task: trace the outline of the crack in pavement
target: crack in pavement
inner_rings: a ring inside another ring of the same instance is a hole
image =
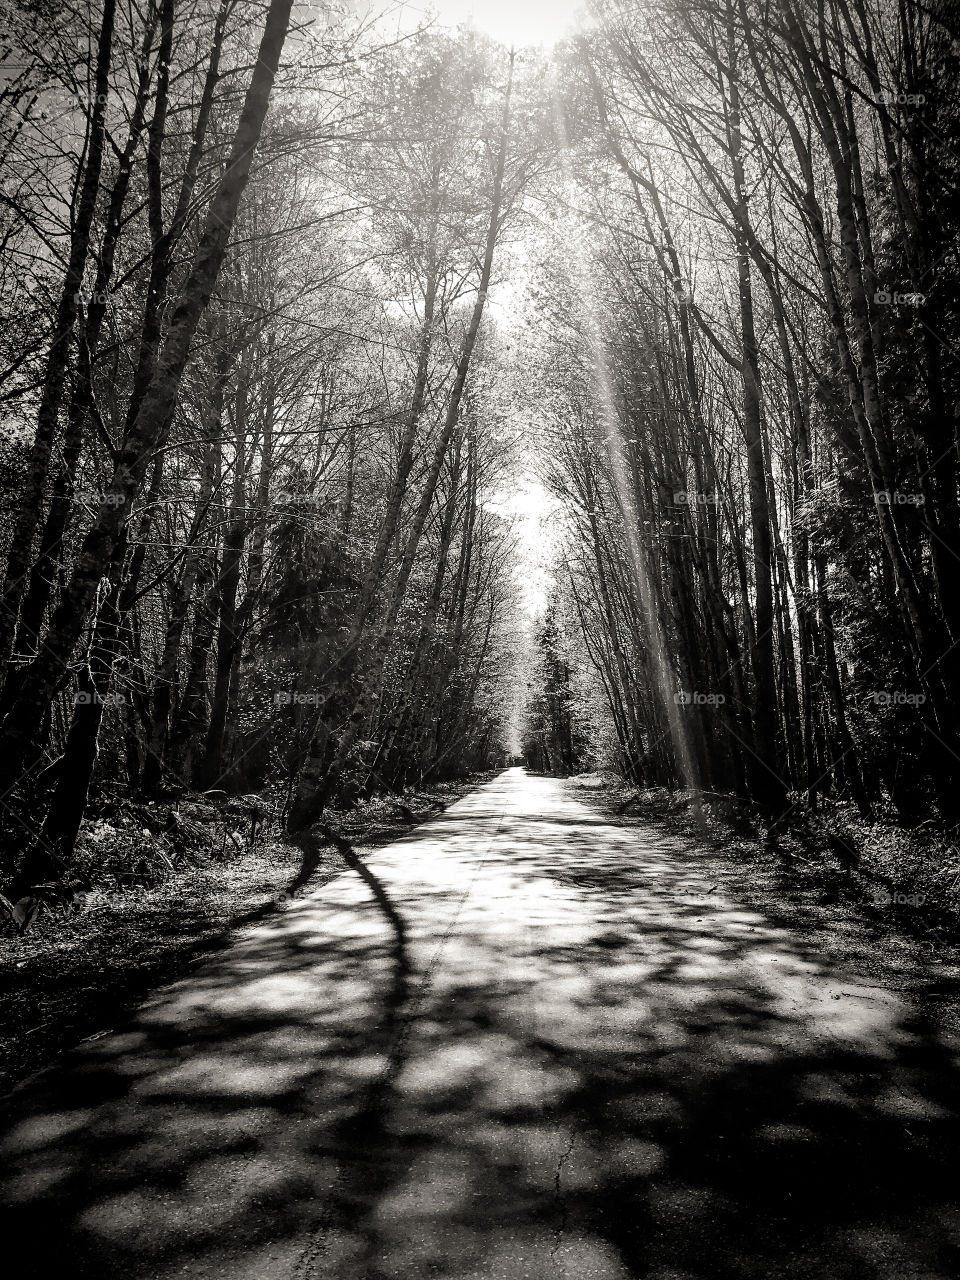
[[[568,1223],[568,1210],[567,1201],[562,1186],[562,1178],[564,1167],[571,1155],[576,1141],[576,1131],[571,1131],[568,1144],[565,1151],[561,1153],[554,1176],[555,1197],[559,1215],[559,1222],[554,1235],[554,1246],[551,1252],[551,1260],[556,1261]]]

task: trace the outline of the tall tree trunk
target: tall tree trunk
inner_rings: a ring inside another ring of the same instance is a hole
[[[38,655],[27,671],[19,693],[0,730],[0,790],[7,790],[19,780],[19,760],[25,755],[38,719],[43,718],[91,613],[99,584],[110,562],[153,453],[171,419],[195,330],[215,287],[267,111],[270,94],[289,24],[292,0],[270,0],[264,32],[226,168],[209,211],[194,261],[173,318],[163,352],[120,454],[100,512],[84,540],[71,579],[52,618]]]
[[[17,652],[32,656],[36,651],[46,610],[64,557],[63,542],[73,507],[73,487],[90,414],[94,411],[93,366],[107,309],[106,295],[112,280],[127,194],[133,172],[133,161],[143,130],[151,80],[150,51],[158,16],[155,11],[145,30],[140,56],[137,90],[126,143],[118,165],[118,173],[110,196],[91,300],[80,333],[80,341],[60,465],[54,480],[52,499],[22,605],[16,646]],[[0,719],[6,713],[16,690],[16,683],[7,679],[0,704]]]
[[[215,592],[218,610],[218,625],[214,669],[214,682],[202,773],[203,785],[208,788],[218,786],[223,776],[224,744],[234,673],[239,657],[241,634],[238,624],[238,602],[242,563],[248,529],[246,489],[246,436],[247,426],[246,399],[248,395],[249,359],[241,372],[237,398],[236,430],[232,498]]]
[[[743,429],[746,442],[755,601],[752,659],[755,688],[754,720],[756,752],[749,757],[755,799],[773,816],[782,813],[786,806],[786,786],[783,778],[777,738],[777,697],[775,677],[775,631],[771,526],[763,418],[759,348],[756,333],[751,267],[750,238],[746,228],[750,221],[746,194],[735,47],[731,28],[728,52],[729,65],[727,134],[734,192],[738,213],[735,232],[740,328]]]
[[[53,335],[46,365],[34,439],[18,516],[9,549],[0,609],[0,666],[5,666],[10,659],[21,599],[26,585],[33,542],[44,503],[46,483],[68,367],[70,346],[78,312],[99,190],[105,139],[105,117],[109,94],[116,0],[104,0],[97,52],[93,100],[86,157],[64,281],[53,326]]]

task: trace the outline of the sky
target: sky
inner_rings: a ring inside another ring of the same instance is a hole
[[[583,0],[415,0],[404,7],[422,14],[434,11],[440,21],[452,25],[468,22],[504,44],[520,46],[535,45],[551,46],[564,37],[575,24],[577,15],[584,7]]]

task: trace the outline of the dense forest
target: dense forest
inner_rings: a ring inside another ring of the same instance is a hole
[[[524,759],[545,773],[614,768],[633,784],[735,794],[776,829],[794,813],[840,802],[908,824],[958,821],[960,742],[960,261],[960,27],[955,3],[914,0],[595,0],[578,30],[553,50],[510,49],[481,32],[363,6],[244,0],[25,0],[0,7],[0,374],[4,568],[0,622],[0,878],[12,909],[39,886],[54,896],[70,881],[81,824],[112,794],[162,803],[193,792],[266,796],[291,839],[361,798]],[[517,516],[533,476],[543,546],[532,548]],[[535,560],[547,576],[541,599],[529,587]]]
[[[636,784],[699,787],[750,796],[775,822],[830,798],[907,821],[957,818],[960,517],[958,504],[958,176],[960,47],[954,5],[787,3],[596,5],[597,29],[578,40],[565,65],[554,194],[572,235],[542,256],[536,283],[545,478],[562,522],[550,608],[537,635],[538,700],[527,728],[529,753],[568,772],[600,746]]]

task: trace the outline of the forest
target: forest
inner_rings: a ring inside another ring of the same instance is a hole
[[[0,606],[0,879],[12,929],[107,874],[86,831],[130,801],[163,812],[169,865],[183,796],[236,796],[294,842],[367,798],[523,761],[543,774],[610,770],[632,787],[738,798],[773,836],[818,811],[949,832],[960,822],[960,261],[960,25],[954,0],[593,0],[576,29],[553,48],[510,47],[477,27],[451,27],[406,7],[248,0],[15,0],[0,7],[0,374],[4,576]]]

